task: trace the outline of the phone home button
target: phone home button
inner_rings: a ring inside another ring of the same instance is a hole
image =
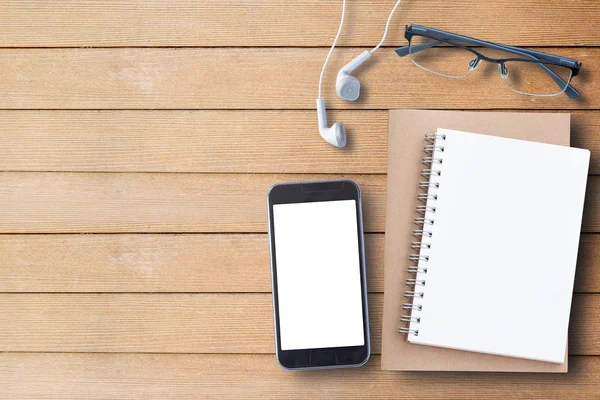
[[[331,366],[336,365],[336,355],[334,351],[324,351],[315,351],[311,352],[311,367],[326,366]]]

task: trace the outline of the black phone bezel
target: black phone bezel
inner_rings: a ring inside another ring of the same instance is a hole
[[[366,275],[361,193],[357,184],[350,180],[336,180],[330,181],[290,183],[277,184],[271,187],[268,194],[268,213],[272,287],[275,330],[275,340],[277,360],[284,369],[302,369],[335,368],[365,365],[370,355],[370,343]],[[293,350],[281,350],[278,301],[276,254],[276,245],[274,241],[274,233],[273,208],[274,204],[283,204],[328,201],[335,201],[338,200],[356,200],[357,232],[359,248],[361,291],[363,313],[363,324],[364,346],[358,346]]]

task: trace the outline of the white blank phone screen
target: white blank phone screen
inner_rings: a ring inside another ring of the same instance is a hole
[[[282,350],[360,346],[364,345],[363,312],[362,307],[357,217],[355,200],[330,201],[273,205],[273,214],[281,346]]]

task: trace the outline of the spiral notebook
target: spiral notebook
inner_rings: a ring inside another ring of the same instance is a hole
[[[590,151],[555,145],[568,143],[569,116],[562,114],[466,113],[406,110],[390,112],[390,154],[388,174],[388,215],[386,231],[385,285],[382,368],[408,370],[467,370],[564,372],[568,325]],[[415,190],[399,189],[394,180],[412,175]],[[544,138],[553,145],[505,138],[510,137],[533,140]],[[431,127],[435,120],[442,127],[469,130],[483,134]],[[415,156],[426,165],[415,168]],[[417,134],[416,126],[428,127]]]
[[[418,185],[424,191],[417,196],[424,204],[416,207],[415,229],[412,235],[419,240],[411,243],[408,272],[415,277],[405,280],[410,289],[403,294],[414,301],[403,304],[403,309],[410,311],[400,319],[409,325],[399,328],[399,332],[408,334],[408,342],[558,363],[563,363],[566,342],[590,153],[586,150],[444,129],[438,129],[436,133],[426,135],[423,163],[430,166],[420,172],[424,179]]]

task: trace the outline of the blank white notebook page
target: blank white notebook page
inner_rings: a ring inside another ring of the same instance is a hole
[[[427,200],[426,223],[422,229],[433,234],[421,240],[431,248],[421,248],[419,266],[426,269],[416,275],[417,282],[424,281],[424,286],[415,285],[414,292],[423,293],[423,298],[415,298],[413,304],[421,304],[421,310],[413,309],[410,327],[414,334],[408,335],[408,340],[414,343],[560,363],[564,360],[571,303],[590,153],[586,150],[448,130],[438,129],[432,167],[440,176],[431,175],[429,193],[438,197]]]

